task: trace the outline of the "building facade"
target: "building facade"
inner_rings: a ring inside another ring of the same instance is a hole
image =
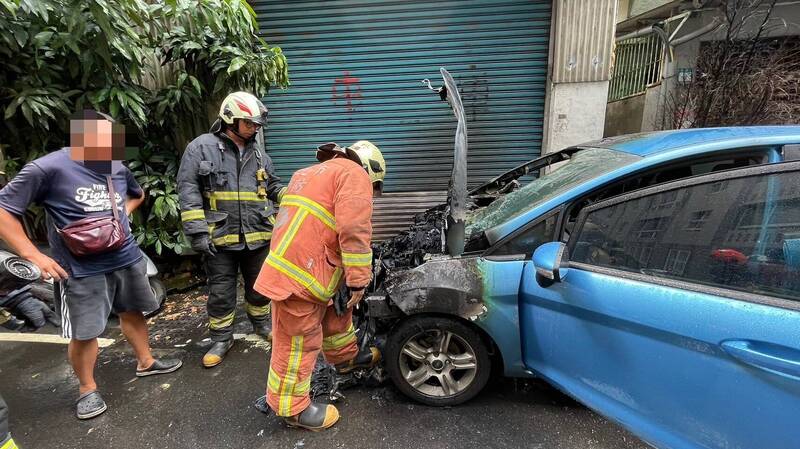
[[[771,92],[761,94],[781,108],[800,101],[800,92],[792,86],[800,82],[800,3],[796,1],[776,1],[771,10],[772,2],[735,2],[720,0],[620,0],[617,18],[614,58],[606,115],[604,136],[612,136],[636,132],[699,126],[762,124],[776,124],[796,122],[797,108],[773,117],[732,117],[726,121],[714,116],[711,120],[693,121],[696,111],[706,106],[699,104],[697,98],[703,98],[702,83],[708,77],[707,66],[715,51],[723,45],[735,53],[747,50],[736,46],[736,41],[748,48],[752,42],[757,42],[760,49],[756,59],[775,66],[768,58],[781,59],[777,51],[783,51],[797,60],[799,64],[785,64],[777,76],[788,78]],[[759,62],[746,56],[740,64],[752,67]],[[734,5],[756,5],[751,9],[742,7],[734,9]],[[733,66],[728,71],[742,71],[743,67]],[[733,90],[722,94],[735,96],[740,94]]]

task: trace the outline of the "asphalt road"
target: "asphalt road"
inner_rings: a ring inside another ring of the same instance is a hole
[[[11,408],[11,430],[22,449],[80,448],[84,449],[195,448],[566,448],[575,449],[649,447],[623,429],[587,409],[542,382],[495,378],[475,400],[454,408],[432,408],[409,401],[390,385],[374,388],[358,388],[345,391],[347,397],[338,404],[343,419],[328,432],[316,433],[287,428],[278,418],[260,413],[251,405],[264,391],[268,360],[268,344],[253,337],[239,340],[223,364],[208,371],[198,363],[206,347],[202,295],[177,295],[170,298],[169,308],[151,323],[154,352],[159,356],[181,357],[186,365],[174,374],[139,379],[134,376],[135,362],[117,327],[111,326],[104,336],[116,342],[101,350],[96,378],[110,410],[91,421],[78,421],[73,414],[78,385],[66,360],[66,345],[47,343],[0,343],[0,391]],[[247,332],[246,320],[240,320],[239,332]]]

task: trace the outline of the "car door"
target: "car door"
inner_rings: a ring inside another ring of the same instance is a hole
[[[583,403],[620,423],[657,447],[750,448],[797,448],[800,443],[800,428],[795,421],[800,414],[800,162],[792,162],[720,172],[671,182],[604,201],[582,211],[568,247],[558,241],[540,246],[524,269],[521,283],[520,322],[525,365]]]

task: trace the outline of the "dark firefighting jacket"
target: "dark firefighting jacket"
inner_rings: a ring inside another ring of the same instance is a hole
[[[215,246],[229,249],[258,248],[269,244],[280,198],[284,190],[279,178],[275,174],[271,159],[253,140],[247,144],[243,151],[223,132],[203,134],[189,143],[183,155],[177,177],[179,199],[184,233],[188,236],[209,232]]]

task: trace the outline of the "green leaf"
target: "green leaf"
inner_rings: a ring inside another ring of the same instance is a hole
[[[21,110],[22,108],[23,115],[28,122],[31,126],[35,126],[33,121],[31,108],[26,101],[21,104]]]
[[[200,84],[196,77],[190,76],[189,78],[194,87],[197,94],[200,95],[202,94],[202,89]]]
[[[247,60],[243,57],[235,57],[231,62],[227,70],[227,73],[230,74],[237,71],[246,64]]]
[[[193,50],[199,50],[203,48],[199,43],[193,41],[189,41],[184,43],[181,47],[182,47],[184,51]]]
[[[17,109],[19,105],[20,101],[14,101],[9,104],[5,110],[4,118],[7,120],[11,118],[13,116]]]
[[[78,56],[81,56],[82,52],[74,40],[68,40],[66,43],[69,48]]]
[[[45,45],[52,37],[54,33],[51,31],[43,31],[36,34],[33,39],[33,43],[38,47]]]
[[[119,113],[120,106],[119,102],[113,99],[109,102],[109,106],[110,110],[109,109],[110,115],[115,119],[118,115],[118,111]]]
[[[28,33],[22,28],[15,28],[13,32],[14,37],[16,41],[20,47],[24,47],[27,42],[28,37]]]
[[[114,38],[113,30],[107,16],[100,5],[95,1],[91,1],[89,7],[90,10],[93,17],[105,35],[105,38],[109,40]]]

